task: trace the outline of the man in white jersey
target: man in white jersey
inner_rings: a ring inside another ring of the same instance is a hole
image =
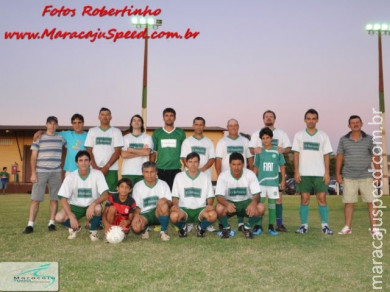
[[[210,178],[199,169],[199,164],[200,158],[199,154],[195,152],[190,152],[186,158],[186,170],[176,175],[173,186],[172,193],[172,200],[173,204],[171,211],[170,219],[173,224],[179,228],[179,237],[187,237],[187,223],[198,223],[196,227],[198,237],[204,237],[206,232],[207,227],[212,225],[217,220],[217,214],[213,207],[214,195]]]
[[[275,128],[275,124],[276,116],[275,112],[271,110],[268,110],[263,113],[263,118],[264,126],[272,130],[273,132],[272,146],[277,147],[279,153],[286,154],[290,153],[291,147],[291,143],[286,133],[279,128]],[[279,191],[279,198],[276,202],[276,231],[282,232],[286,232],[288,231],[283,224],[283,216],[282,193],[282,188]],[[249,143],[250,150],[253,155],[261,153],[262,144],[261,140],[259,136],[260,129],[252,134],[251,139]],[[279,183],[281,182],[281,178],[279,178]]]
[[[84,150],[77,152],[75,160],[79,170],[74,171],[66,177],[60,189],[58,194],[61,199],[62,208],[56,215],[55,220],[68,228],[69,235],[67,239],[74,239],[81,228],[79,221],[84,215],[91,223],[89,238],[93,241],[98,241],[97,231],[99,223],[101,219],[102,211],[101,203],[107,200],[108,196],[108,186],[101,171],[91,168],[91,159],[90,155],[87,151]]]
[[[93,168],[101,171],[104,175],[110,190],[111,191],[115,192],[118,179],[118,160],[120,156],[123,145],[123,141],[122,132],[117,128],[109,126],[112,118],[110,109],[102,107],[99,112],[99,116],[100,126],[89,129],[85,143],[85,147],[86,147],[91,156],[91,164]]]
[[[220,174],[217,182],[216,191],[217,202],[216,209],[220,223],[222,224],[222,238],[229,238],[231,235],[231,228],[228,222],[228,218],[235,215],[243,217],[248,217],[249,219],[242,229],[242,231],[247,239],[253,238],[252,228],[259,219],[264,213],[264,205],[260,201],[260,187],[256,175],[250,170],[244,168],[244,158],[242,154],[238,153],[232,153],[229,158],[230,164],[230,169]]]
[[[157,224],[161,225],[160,238],[164,241],[168,241],[171,237],[167,234],[167,230],[169,222],[169,213],[172,202],[170,188],[166,182],[157,178],[157,168],[155,162],[148,161],[143,163],[142,167],[142,171],[144,179],[138,182],[134,187],[132,196],[136,202],[136,209],[132,223],[132,230],[136,233],[142,233],[142,239],[149,239],[149,226]]]
[[[318,207],[321,219],[321,226],[323,234],[331,235],[333,234],[328,224],[328,208],[326,200],[326,192],[329,181],[329,171],[330,153],[332,153],[332,149],[329,138],[326,133],[316,128],[319,116],[317,110],[310,109],[305,113],[304,120],[306,124],[306,129],[295,134],[292,149],[294,153],[294,177],[297,184],[297,191],[301,193],[301,203],[299,213],[300,215],[301,225],[296,232],[298,234],[305,234],[308,230],[308,219],[310,196],[310,192],[314,189],[319,207]]]
[[[121,154],[123,161],[121,168],[122,178],[127,178],[131,181],[133,186],[139,181],[143,180],[142,169],[142,164],[147,161],[149,161],[149,156],[153,147],[153,143],[151,137],[145,133],[144,122],[142,117],[137,114],[132,117],[130,121],[130,126],[129,131],[131,132],[123,137],[124,142],[124,146],[122,149]]]
[[[181,157],[183,165],[185,165],[186,158],[189,153],[194,152],[198,153],[200,157],[199,170],[207,174],[211,179],[211,167],[213,166],[215,159],[215,154],[213,142],[208,138],[203,135],[206,123],[204,118],[200,117],[195,117],[193,123],[194,135],[189,137],[185,139],[181,147]]]

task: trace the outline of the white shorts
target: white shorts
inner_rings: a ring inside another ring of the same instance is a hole
[[[280,198],[279,193],[279,188],[277,185],[276,187],[272,186],[261,186],[260,184],[261,196],[262,197],[267,197],[270,199],[278,199]]]

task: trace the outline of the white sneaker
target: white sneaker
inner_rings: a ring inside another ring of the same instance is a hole
[[[160,234],[160,238],[164,241],[168,241],[170,240],[170,236],[166,233],[163,231],[161,231]]]
[[[75,230],[72,228],[68,228],[69,235],[68,238],[69,239],[71,240],[76,238],[77,233],[80,232],[81,228],[81,226],[78,226],[80,227],[76,230]]]
[[[351,234],[352,233],[352,229],[348,226],[344,226],[340,232],[338,232],[338,234],[343,235]]]
[[[382,233],[381,232],[379,229],[380,228],[373,228],[372,231],[370,227],[369,230],[372,236],[373,235],[377,236]]]
[[[94,242],[99,241],[99,239],[97,233],[98,232],[91,232],[89,236],[92,242],[93,241]]]
[[[147,228],[142,234],[141,237],[143,239],[149,239],[149,232]]]
[[[217,231],[216,227],[215,229],[213,225],[211,225],[207,227],[207,231],[212,232],[216,232]]]
[[[192,231],[194,227],[193,223],[188,223],[187,226],[187,233],[191,232]]]

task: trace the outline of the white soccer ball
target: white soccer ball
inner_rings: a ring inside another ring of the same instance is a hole
[[[107,241],[110,243],[116,244],[122,242],[125,237],[125,234],[120,226],[111,226],[111,227],[107,233],[106,236]]]

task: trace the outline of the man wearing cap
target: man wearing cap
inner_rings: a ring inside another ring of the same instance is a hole
[[[49,187],[50,199],[50,218],[48,226],[48,231],[55,231],[56,229],[54,220],[58,205],[58,192],[61,185],[61,168],[62,148],[65,143],[64,139],[55,133],[58,126],[58,119],[53,116],[48,116],[46,124],[46,131],[39,140],[33,142],[31,148],[32,152],[31,157],[31,181],[33,184],[30,207],[28,224],[22,233],[28,234],[33,232],[35,219],[39,209],[39,203],[43,201],[47,183]]]

